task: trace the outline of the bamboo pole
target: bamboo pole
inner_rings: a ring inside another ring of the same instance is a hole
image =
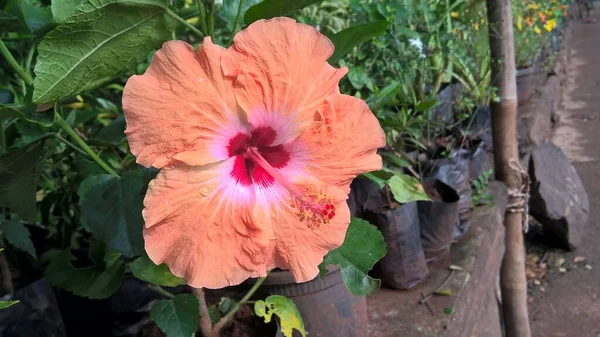
[[[513,25],[510,0],[487,0],[489,28],[489,36],[492,64],[492,72],[493,86],[499,89],[500,101],[491,103],[491,114],[495,170],[496,178],[504,182],[509,190],[509,206],[524,201],[513,191],[520,191],[525,182],[522,175],[515,167],[519,162],[517,136],[516,132],[517,110],[516,71],[514,52]],[[500,272],[504,323],[507,337],[531,337],[527,305],[527,285],[525,273],[525,261],[522,220],[523,215],[520,211],[514,212],[507,211],[505,215],[505,251]]]

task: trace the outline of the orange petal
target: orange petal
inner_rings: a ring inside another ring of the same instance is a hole
[[[274,268],[289,269],[296,282],[306,282],[315,278],[318,273],[318,266],[329,251],[338,247],[343,243],[350,220],[350,213],[346,202],[347,194],[334,186],[326,186],[319,184],[310,184],[310,191],[321,192],[330,200],[333,207],[334,216],[325,223],[316,223],[307,219],[303,219],[299,216],[300,210],[297,204],[283,198],[266,209],[256,208],[254,218],[263,219],[262,222],[270,224],[275,240],[271,240],[269,251],[269,261],[266,268]]]
[[[291,139],[309,125],[317,108],[329,94],[340,92],[338,86],[339,80],[346,74],[347,68],[335,69],[327,63],[327,59],[333,54],[334,47],[330,40],[311,26],[300,24],[289,18],[276,18],[269,20],[259,20],[236,35],[233,46],[226,52],[222,59],[222,67],[226,75],[237,76],[236,84],[236,98],[238,103],[248,116],[249,122],[256,127],[264,125],[274,126],[274,118],[294,126],[291,131],[283,132],[277,129],[283,125],[275,125],[276,131],[282,135],[275,144]]]
[[[251,212],[254,195],[250,189],[238,185],[228,176],[232,169],[234,158],[225,161],[200,167],[183,165],[170,169],[164,168],[150,184],[145,198],[143,215],[146,223],[144,231],[145,247],[149,257],[157,264],[166,263],[174,275],[185,278],[192,287],[220,288],[241,283],[248,278],[266,275],[266,254],[269,241],[268,231],[256,225]]]
[[[208,36],[197,52],[187,43],[180,41],[166,42],[156,54],[145,74],[131,77],[126,84],[123,95],[123,107],[127,123],[126,132],[132,152],[137,158],[137,162],[145,166],[163,167],[169,164],[173,157],[189,164],[198,165],[214,162],[227,158],[225,153],[210,148],[217,137],[228,139],[232,135],[223,135],[229,132],[239,132],[239,124],[245,117],[238,115],[232,80],[223,76],[219,59],[226,49],[212,43]]]
[[[382,169],[382,159],[377,153],[377,149],[386,145],[385,136],[377,119],[363,101],[355,97],[339,94],[335,94],[328,97],[325,103],[319,107],[317,119],[297,140],[296,147],[301,148],[305,162],[306,172],[327,184],[332,184],[337,186],[347,193],[351,182],[356,176],[363,173]]]

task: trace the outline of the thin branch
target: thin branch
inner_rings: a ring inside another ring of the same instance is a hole
[[[170,16],[177,21],[185,26],[190,30],[201,38],[203,38],[204,34],[199,30],[191,24],[185,20],[169,9],[166,9],[166,14]]]
[[[233,40],[236,30],[239,18],[241,14],[243,8],[244,2],[244,0],[240,0],[238,8],[235,19],[234,20],[232,29],[227,46],[229,46],[232,44]]]
[[[259,278],[253,286],[243,298],[236,304],[234,308],[223,317],[215,324],[213,328],[213,332],[215,337],[219,336],[220,332],[224,327],[234,316],[240,309],[240,308],[246,304],[251,297],[258,289],[262,284],[265,281],[266,277],[261,277],[263,278]]]
[[[56,124],[60,126],[93,160],[108,173],[118,178],[121,176],[115,171],[92,150],[89,146],[71,127],[62,117],[59,113],[55,112]]]
[[[33,79],[30,74],[25,71],[19,64],[15,59],[6,46],[0,38],[0,52],[4,57],[9,64],[19,75],[25,82],[29,86],[33,85]]]
[[[204,292],[202,288],[193,288],[193,292],[199,302],[200,320],[200,328],[202,333],[204,337],[209,337],[213,335],[211,318],[210,317],[207,304],[206,299]]]

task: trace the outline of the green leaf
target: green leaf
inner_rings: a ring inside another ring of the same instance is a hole
[[[402,204],[414,201],[423,200],[425,201],[430,200],[419,181],[413,177],[402,173],[397,173],[388,181],[388,185],[396,201]]]
[[[449,315],[451,315],[453,311],[454,310],[450,307],[445,307],[444,310],[444,314]]]
[[[78,191],[82,213],[87,220],[93,236],[105,242],[108,247],[116,250],[129,257],[144,254],[144,250],[142,232],[144,221],[141,214],[145,189],[145,182],[141,172],[127,172],[120,178],[105,174],[90,177],[83,181]]]
[[[380,152],[379,154],[382,156],[385,162],[393,164],[399,167],[411,167],[411,163],[406,160],[399,157],[392,153],[386,152]]]
[[[364,67],[359,66],[357,67],[351,67],[348,73],[348,78],[353,87],[358,90],[362,89],[367,83],[369,80],[369,75],[367,69]]]
[[[415,106],[415,110],[418,112],[427,112],[438,104],[438,102],[437,98],[434,98],[434,99],[426,101],[421,102]]]
[[[136,259],[134,262],[130,263],[130,267],[134,276],[139,279],[148,282],[152,284],[161,286],[174,287],[182,283],[182,279],[172,274],[165,264],[157,265],[152,262],[148,257],[144,255]]]
[[[388,21],[376,21],[369,23],[353,26],[343,30],[337,33],[330,38],[335,46],[335,50],[332,56],[328,60],[329,64],[334,64],[340,60],[343,56],[357,46],[375,37],[382,35],[388,27]]]
[[[48,26],[52,23],[52,15],[50,7],[42,7],[33,5],[26,1],[22,0],[17,0],[18,14],[21,20],[24,25],[29,31],[33,33],[44,28]]]
[[[387,182],[393,175],[394,174],[386,170],[382,170],[378,171],[360,174],[363,176],[369,179],[377,184],[379,188],[384,188]]]
[[[70,262],[75,259],[68,249],[61,252],[53,258],[50,264],[46,269],[44,275],[52,285],[65,289],[79,296],[87,297],[91,299],[101,299],[109,297],[119,289],[125,272],[126,265],[118,254],[110,251],[106,253],[103,263],[89,267],[81,268],[75,268]]]
[[[281,16],[286,16],[307,6],[322,2],[324,0],[296,0],[292,1],[288,0],[265,0],[249,8],[244,15],[244,22],[248,25],[260,19],[268,19]]]
[[[20,221],[14,220],[10,220],[2,219],[0,222],[2,233],[6,241],[15,247],[30,254],[33,257],[37,259],[36,251],[32,242],[30,238],[30,233],[28,229]]]
[[[29,32],[25,28],[18,16],[14,13],[8,13],[5,9],[0,12],[0,25],[4,32],[19,32],[17,33],[25,32]]]
[[[8,207],[14,212],[20,215],[24,220],[31,221],[35,220],[36,210],[36,185],[38,162],[42,152],[43,145],[40,141],[24,147],[0,155],[0,206]]]
[[[233,310],[235,306],[236,306],[238,302],[228,297],[221,297],[221,298],[218,304],[218,308],[221,313],[226,314]]]
[[[30,122],[39,124],[46,127],[51,126],[54,122],[54,114],[52,111],[48,112],[36,112],[34,107],[18,106],[12,106],[0,104],[0,120],[14,117],[25,120]]]
[[[37,103],[54,102],[95,88],[105,82],[130,70],[135,69],[136,65],[146,59],[149,52],[157,48],[171,37],[175,22],[167,14],[167,0],[88,0],[79,6],[74,14],[66,19],[65,23],[45,36],[38,48],[38,54],[35,70],[33,101]]]
[[[155,321],[156,325],[165,333],[167,337],[191,337],[195,333],[199,319],[199,304],[197,299],[193,295],[187,294],[180,294],[169,300],[160,300],[155,303],[151,310],[151,319]]]
[[[300,332],[303,337],[306,337],[306,333],[301,315],[293,301],[285,296],[277,295],[271,295],[266,298],[265,301],[260,300],[255,303],[254,308],[255,314],[260,317],[264,317],[266,323],[271,322],[273,313],[280,318],[281,331],[285,337],[292,337],[293,331],[294,329]]]
[[[412,38],[419,39],[420,37],[420,35],[416,32],[408,28],[404,27],[396,27],[395,29],[397,33],[407,36],[408,38]]]
[[[0,309],[4,309],[16,304],[20,302],[21,301],[16,300],[14,301],[0,301]]]
[[[222,12],[224,20],[227,24],[228,31],[233,28],[233,23],[237,14],[238,9],[240,0],[223,0],[223,8]],[[261,2],[261,0],[245,0],[243,4],[238,23],[239,28],[247,10],[251,7]]]
[[[343,280],[348,289],[355,295],[366,295],[370,294],[378,289],[380,285],[380,281],[369,277],[367,273],[379,259],[386,255],[386,249],[382,234],[377,228],[366,221],[358,218],[353,218],[351,221],[345,237],[344,243],[336,249],[329,252],[325,257],[320,267],[322,273],[326,265],[339,265],[342,275]]]
[[[51,8],[54,22],[59,23],[63,23],[71,15],[75,13],[77,8],[82,2],[82,0],[52,0],[51,4]]]
[[[90,144],[111,145],[116,146],[120,144],[124,140],[125,136],[124,132],[126,128],[126,124],[124,116],[120,116],[107,126],[103,128],[96,134],[94,138],[90,139]]]

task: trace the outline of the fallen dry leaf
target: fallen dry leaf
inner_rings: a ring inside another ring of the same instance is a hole
[[[573,261],[573,263],[580,263],[586,260],[586,258],[582,256],[576,256]]]

